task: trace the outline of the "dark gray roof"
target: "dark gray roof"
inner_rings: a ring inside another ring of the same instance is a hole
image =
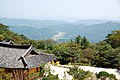
[[[0,42],[0,46],[3,47],[16,48],[23,49],[27,49],[32,45],[21,45],[15,44],[11,44],[4,42]]]
[[[36,52],[34,48],[30,45],[20,45],[8,44],[0,43],[0,67],[9,68],[31,68],[40,66],[40,64],[48,62],[53,60],[55,57],[54,55],[42,53],[42,52],[40,53]]]
[[[39,53],[39,55],[33,56],[35,55],[31,56],[26,56],[25,58],[27,63],[29,67],[29,68],[38,66],[43,63],[48,62],[54,59],[56,57],[53,55],[49,55],[51,54],[47,55],[49,54]]]

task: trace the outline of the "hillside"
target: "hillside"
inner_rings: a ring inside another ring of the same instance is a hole
[[[52,39],[44,40],[32,40],[27,38],[23,35],[20,35],[13,32],[9,30],[9,27],[2,24],[0,24],[0,41],[7,40],[11,40],[16,43],[19,44],[32,44],[37,50],[42,51],[46,53],[54,54],[56,56],[56,60],[62,64],[67,64],[69,63],[73,65],[92,66],[106,68],[114,68],[114,71],[116,68],[116,73],[113,75],[116,75],[117,79],[119,76],[119,72],[120,66],[119,61],[120,63],[119,55],[120,57],[120,30],[111,32],[107,37],[106,40],[96,43],[92,43],[88,41],[86,37],[84,37],[78,36],[70,41],[62,43],[57,43],[53,40]],[[106,25],[106,27],[104,27],[106,30],[107,31],[111,30],[111,28],[113,29],[112,25],[113,27],[114,25],[114,29],[118,29],[119,23],[112,22],[108,22],[106,23],[90,25],[89,24],[89,28],[85,25],[81,25],[82,27],[82,29],[89,30],[90,27],[91,32],[92,31],[97,32],[97,30],[101,32],[100,34],[104,34],[103,33],[102,31],[104,30],[102,26]],[[62,30],[70,32],[79,29],[79,25],[75,25],[78,27],[74,28],[73,25],[70,27],[70,26],[67,25],[62,29],[63,28],[59,29],[60,28],[56,29],[62,31]],[[58,36],[65,35],[65,33],[59,32],[59,35],[54,36],[54,38],[57,38]],[[34,28],[26,27],[27,29],[34,30]],[[20,30],[24,29],[24,27],[22,28],[18,27],[19,29],[17,30],[22,29]],[[66,29],[69,27],[72,28],[70,29]],[[40,29],[39,28],[35,28],[35,30],[37,31],[36,29]],[[25,31],[28,32],[33,32],[31,31]],[[54,63],[56,65],[57,63],[58,62]],[[94,73],[93,67],[92,70]],[[53,30],[52,27],[51,30]],[[104,71],[108,72],[105,70],[104,70]],[[91,71],[90,67],[89,68]],[[97,27],[95,26],[97,25]],[[113,71],[112,73],[114,73]],[[117,72],[117,76],[116,74]],[[79,30],[78,31],[79,33]],[[85,67],[84,68],[85,70]],[[87,69],[88,71],[88,68]]]
[[[115,30],[119,30],[120,28],[120,23],[117,23],[120,21],[104,20],[81,20],[74,22],[61,21],[53,20],[33,20],[17,19],[12,19],[0,18],[0,23],[5,23],[3,24],[8,25],[10,26],[10,30],[17,33],[22,34],[26,36],[31,39],[37,40],[41,40],[45,39],[52,38],[54,39],[54,35],[55,36],[59,35],[60,32],[65,33],[57,39],[55,39],[56,41],[61,42],[67,41],[71,39],[73,39],[78,35],[85,36],[92,42],[98,42],[104,40],[107,35],[108,34],[112,31]]]
[[[119,30],[120,28],[120,23],[114,22],[108,22],[106,23],[99,24],[89,25],[83,25],[81,24],[77,25],[69,24],[65,24],[54,26],[53,26],[50,28],[40,28],[25,26],[21,26],[17,27],[15,26],[11,26],[10,29],[11,30],[14,32],[21,34],[23,34],[28,37],[28,38],[37,40],[42,39],[46,39],[51,38],[56,35],[60,35],[57,33],[62,32],[64,32],[64,36],[63,34],[62,37],[58,39],[58,41],[63,42],[63,41],[67,41],[71,39],[72,39],[78,35],[85,36],[92,42],[97,42],[103,40],[104,40],[107,35],[108,34],[112,31],[115,30]]]
[[[0,41],[6,40],[10,41],[8,40],[11,40],[16,43],[18,44],[22,43],[20,44],[25,43],[28,41],[29,41],[29,39],[23,35],[20,35],[11,31],[8,29],[9,27],[5,25],[1,24],[0,25]]]

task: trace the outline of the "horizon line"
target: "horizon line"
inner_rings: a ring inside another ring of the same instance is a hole
[[[43,21],[60,21],[73,22],[81,21],[94,20],[101,20],[112,21],[116,21],[120,20],[120,19],[96,19],[98,18],[94,19],[96,18],[92,19],[82,19],[70,20],[58,19],[41,19],[29,18],[12,18],[4,17],[0,17],[0,19],[12,19],[25,20],[30,20]]]

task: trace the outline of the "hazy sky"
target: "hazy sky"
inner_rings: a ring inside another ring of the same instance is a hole
[[[0,18],[6,17],[7,18],[17,18],[34,19],[38,19],[47,20],[45,19],[54,20],[73,20],[90,19],[120,19],[120,0],[0,0]]]

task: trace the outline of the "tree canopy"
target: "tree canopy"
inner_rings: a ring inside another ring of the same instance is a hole
[[[112,31],[111,34],[108,34],[105,41],[107,42],[114,48],[120,47],[120,30],[115,30],[117,31]]]
[[[15,33],[9,30],[9,27],[2,24],[0,24],[0,41],[9,40],[10,40],[17,44],[31,44],[39,50],[42,51],[52,54],[55,54],[57,60],[60,61],[61,64],[66,64],[70,63],[74,64],[85,65],[95,66],[99,67],[114,68],[120,69],[120,30],[110,32],[112,33],[110,34],[108,34],[108,35],[104,41],[96,42],[98,43],[93,43],[89,42],[89,41],[86,37],[82,37],[79,35],[70,41],[65,42],[61,43],[57,43],[53,40],[52,39],[42,40],[33,40],[29,39],[26,37],[24,35]]]

